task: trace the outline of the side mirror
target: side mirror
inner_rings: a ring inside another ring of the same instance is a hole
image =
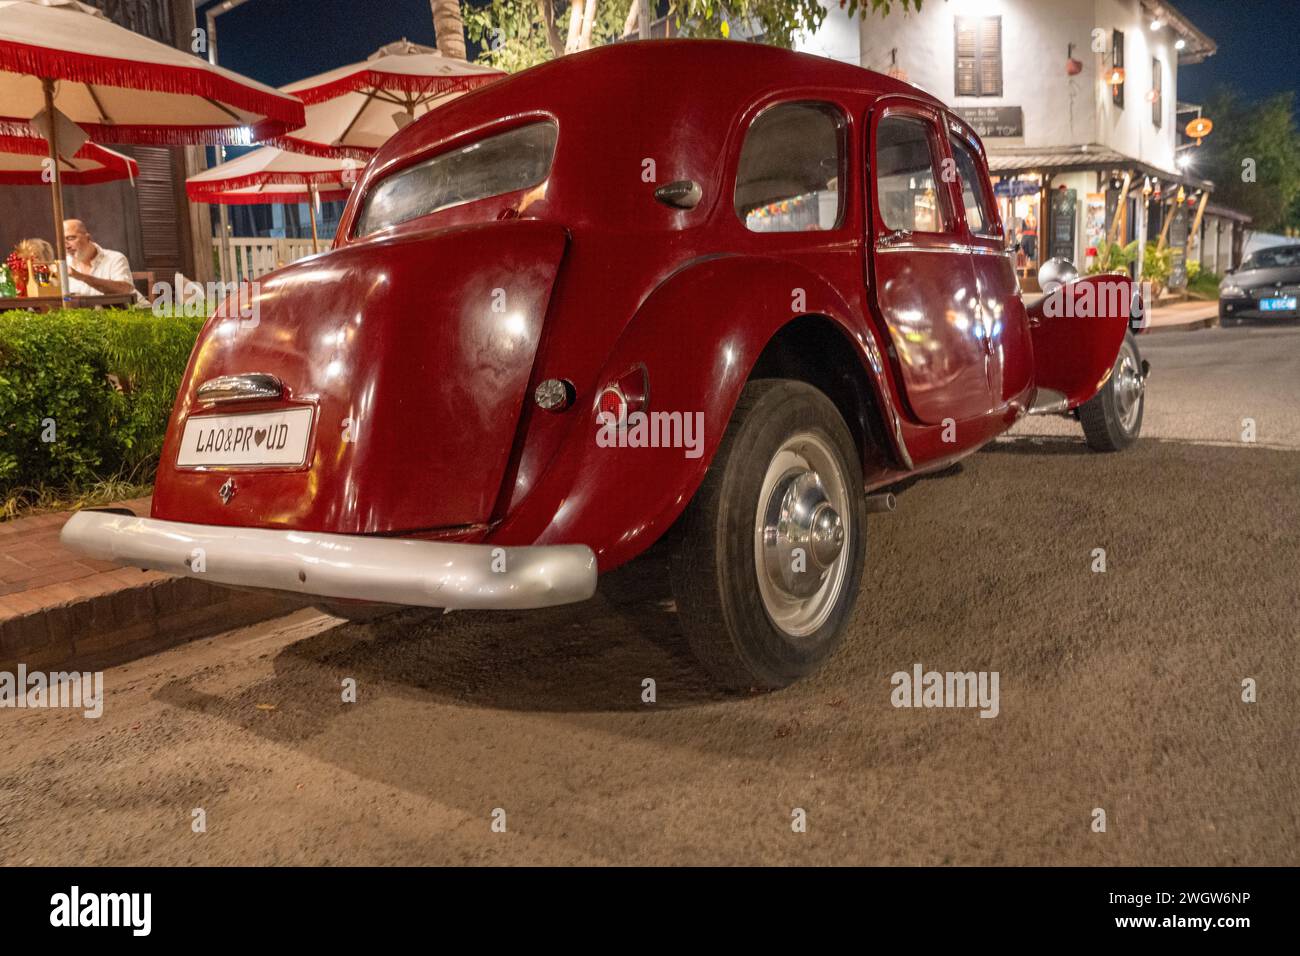
[[[1069,260],[1062,258],[1051,258],[1044,262],[1039,268],[1037,275],[1039,286],[1044,294],[1050,294],[1063,285],[1076,281],[1079,277],[1079,272]]]

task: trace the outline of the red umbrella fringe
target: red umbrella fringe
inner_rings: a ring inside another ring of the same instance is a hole
[[[327,101],[351,92],[367,91],[373,88],[388,90],[400,90],[406,92],[443,94],[469,90],[503,79],[507,74],[501,73],[446,77],[417,76],[366,70],[318,86],[290,93],[308,105]]]
[[[293,97],[254,90],[206,69],[153,64],[0,41],[0,70],[59,80],[159,92],[203,96],[246,111],[263,115],[265,119],[256,125],[265,137],[301,127],[306,123],[302,107]],[[131,142],[176,145],[194,144],[194,139],[136,139]],[[210,126],[184,126],[171,129],[185,131],[206,131],[220,128]],[[110,126],[106,128],[137,131],[157,128],[151,127]],[[202,139],[203,143],[216,144],[218,139]],[[236,144],[234,140],[221,140],[221,144]],[[80,124],[84,130],[92,127]]]
[[[105,166],[90,170],[61,170],[61,179],[65,184],[78,185],[89,185],[139,176],[138,164],[132,158],[106,155],[93,143],[88,142],[75,154],[74,158],[102,162]],[[26,155],[48,155],[48,144],[29,129],[24,134],[0,133],[0,151]],[[38,171],[0,170],[0,185],[49,185]]]
[[[351,158],[366,162],[374,155],[375,149],[359,146],[335,146],[302,139],[287,135],[271,137],[261,141],[263,145],[274,146],[291,152],[323,158],[342,159]]]
[[[201,125],[183,126],[141,126],[118,124],[77,123],[90,139],[105,145],[161,145],[165,146],[214,145],[248,146],[273,140],[284,125],[277,121],[265,120],[249,127],[234,127]],[[0,117],[0,134],[21,135],[21,130],[28,127],[27,121],[14,117]]]
[[[129,174],[119,168],[110,167],[84,171],[68,170],[61,171],[61,180],[64,186],[72,185],[79,186],[126,180]],[[40,172],[0,171],[0,185],[41,186],[50,187],[50,183],[44,180]],[[138,172],[131,174],[138,178]]]
[[[234,195],[217,191],[206,192],[202,191],[192,191],[187,188],[188,199],[193,202],[198,202],[231,205],[243,205],[280,203],[292,205],[309,202],[308,193],[280,193],[268,192],[253,194]],[[347,190],[320,191],[319,196],[322,202],[346,201],[350,194]]]
[[[186,183],[187,193],[217,191],[222,192],[254,186],[279,184],[302,185],[309,183],[325,183],[339,188],[343,187],[340,170],[328,170],[308,173],[300,172],[262,172],[221,179],[206,179]]]

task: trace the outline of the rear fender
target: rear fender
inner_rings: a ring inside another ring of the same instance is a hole
[[[894,415],[878,343],[856,316],[856,310],[828,283],[812,271],[784,260],[736,256],[705,258],[675,273],[647,297],[616,343],[598,381],[597,390],[641,364],[647,369],[650,413],[681,413],[683,437],[694,441],[689,447],[600,447],[595,394],[580,394],[571,413],[575,417],[560,450],[536,486],[490,537],[503,543],[585,543],[596,552],[601,572],[608,571],[649,547],[680,515],[698,487],[718,447],[744,385],[767,343],[786,324],[810,313],[826,317],[841,330],[862,361],[888,423]],[[792,311],[792,290],[802,289],[806,312]]]
[[[1106,382],[1111,372],[1129,324],[1134,304],[1134,283],[1126,276],[1098,275],[1085,277],[1061,287],[1028,309],[1034,359],[1035,384],[1040,389],[1052,389],[1065,395],[1067,407],[1074,408],[1092,398]]]

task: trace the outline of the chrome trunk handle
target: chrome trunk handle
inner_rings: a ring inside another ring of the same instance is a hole
[[[220,376],[209,380],[200,385],[197,391],[199,401],[219,403],[281,398],[284,391],[282,382],[275,376],[268,373],[244,373],[244,374]]]

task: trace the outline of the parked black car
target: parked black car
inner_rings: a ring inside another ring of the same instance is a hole
[[[1219,285],[1219,314],[1221,325],[1251,319],[1298,318],[1300,314],[1300,244],[1276,246],[1260,250],[1247,257],[1238,268],[1229,270]]]

